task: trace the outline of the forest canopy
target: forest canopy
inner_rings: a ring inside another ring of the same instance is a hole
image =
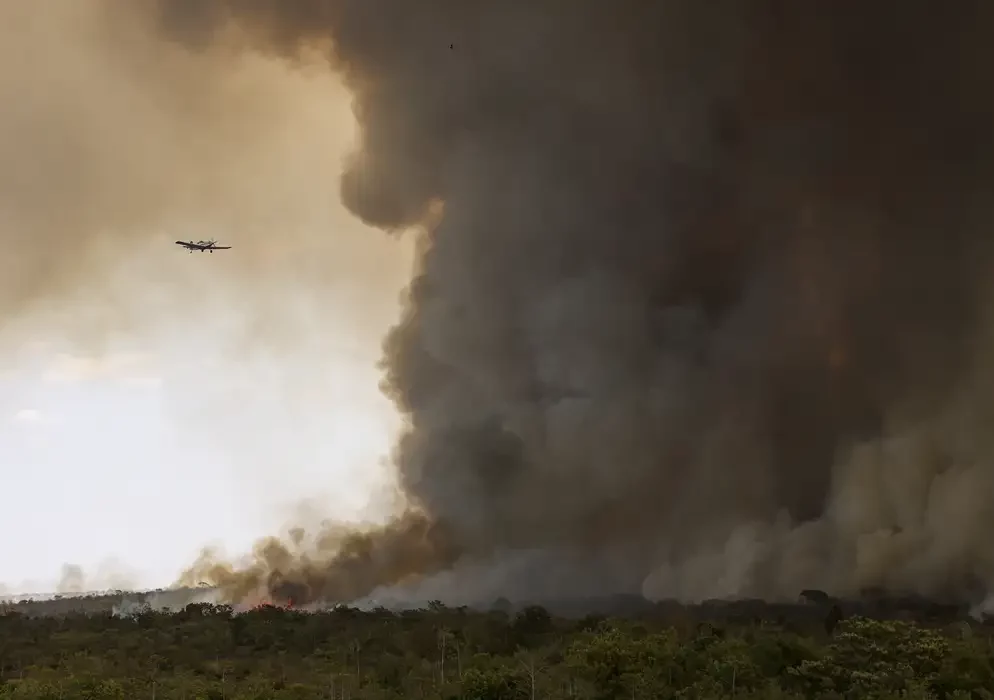
[[[268,605],[238,614],[229,607],[197,603],[175,612],[158,612],[144,605],[128,615],[104,613],[35,616],[9,611],[0,616],[0,698],[128,698],[215,698],[233,700],[252,698],[463,698],[467,699],[558,698],[989,698],[994,687],[994,654],[987,624],[842,618],[838,605],[803,607],[810,614],[747,619],[732,617],[705,622],[688,613],[682,617],[661,609],[638,617],[557,617],[541,606],[527,606],[516,611],[451,608],[434,601],[425,609],[398,611],[342,607],[311,613]]]

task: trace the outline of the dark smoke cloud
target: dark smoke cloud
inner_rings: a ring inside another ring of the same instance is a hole
[[[994,564],[985,540],[992,518],[991,446],[985,435],[990,409],[989,275],[994,173],[994,5],[984,3],[728,0],[462,2],[341,0],[158,1],[159,29],[194,50],[245,43],[292,58],[305,46],[321,48],[354,93],[363,144],[341,180],[343,201],[363,220],[391,231],[424,222],[431,211],[443,213],[429,234],[403,318],[385,341],[385,389],[410,421],[395,455],[401,487],[421,516],[353,537],[338,558],[296,553],[290,544],[265,544],[247,570],[205,568],[234,596],[257,588],[344,599],[461,562],[498,561],[510,550],[545,551],[515,584],[534,591],[550,580],[561,595],[602,587],[643,590],[650,596],[791,595],[808,585],[846,592],[868,585],[963,596],[994,584]]]

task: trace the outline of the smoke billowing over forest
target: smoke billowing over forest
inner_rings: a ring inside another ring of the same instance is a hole
[[[994,6],[982,2],[876,2],[791,3],[774,0],[619,2],[540,0],[504,2],[326,0],[148,1],[153,29],[216,66],[254,49],[295,59],[302,49],[321,50],[352,91],[363,143],[341,179],[341,194],[349,209],[366,222],[390,231],[433,221],[403,317],[385,341],[384,388],[410,423],[396,449],[397,476],[411,509],[388,526],[356,534],[328,526],[260,544],[249,567],[233,567],[204,556],[185,577],[217,583],[234,599],[262,594],[299,601],[351,599],[426,575],[422,587],[540,597],[639,591],[650,597],[791,596],[808,586],[845,594],[870,585],[940,596],[981,598],[994,587],[994,561],[986,538],[994,525],[992,402],[991,186],[994,181]]]

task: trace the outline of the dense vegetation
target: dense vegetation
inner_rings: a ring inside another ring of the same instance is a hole
[[[839,608],[799,621],[741,620],[714,624],[648,615],[636,620],[588,616],[582,619],[556,618],[542,607],[529,607],[510,615],[507,611],[476,612],[433,604],[427,609],[399,612],[341,608],[313,614],[269,606],[236,615],[229,607],[193,604],[171,615],[146,609],[127,617],[105,613],[38,617],[10,610],[0,617],[0,698],[180,699],[431,698],[495,699],[500,698],[994,698],[994,649],[984,626],[959,622],[936,627],[858,617],[839,620]]]

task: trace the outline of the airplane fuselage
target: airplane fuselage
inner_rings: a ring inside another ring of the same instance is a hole
[[[231,246],[218,246],[215,241],[200,241],[196,242],[190,241],[175,241],[175,244],[183,247],[187,249],[190,254],[195,251],[204,252],[208,252],[212,253],[215,250],[226,250],[231,248]]]

